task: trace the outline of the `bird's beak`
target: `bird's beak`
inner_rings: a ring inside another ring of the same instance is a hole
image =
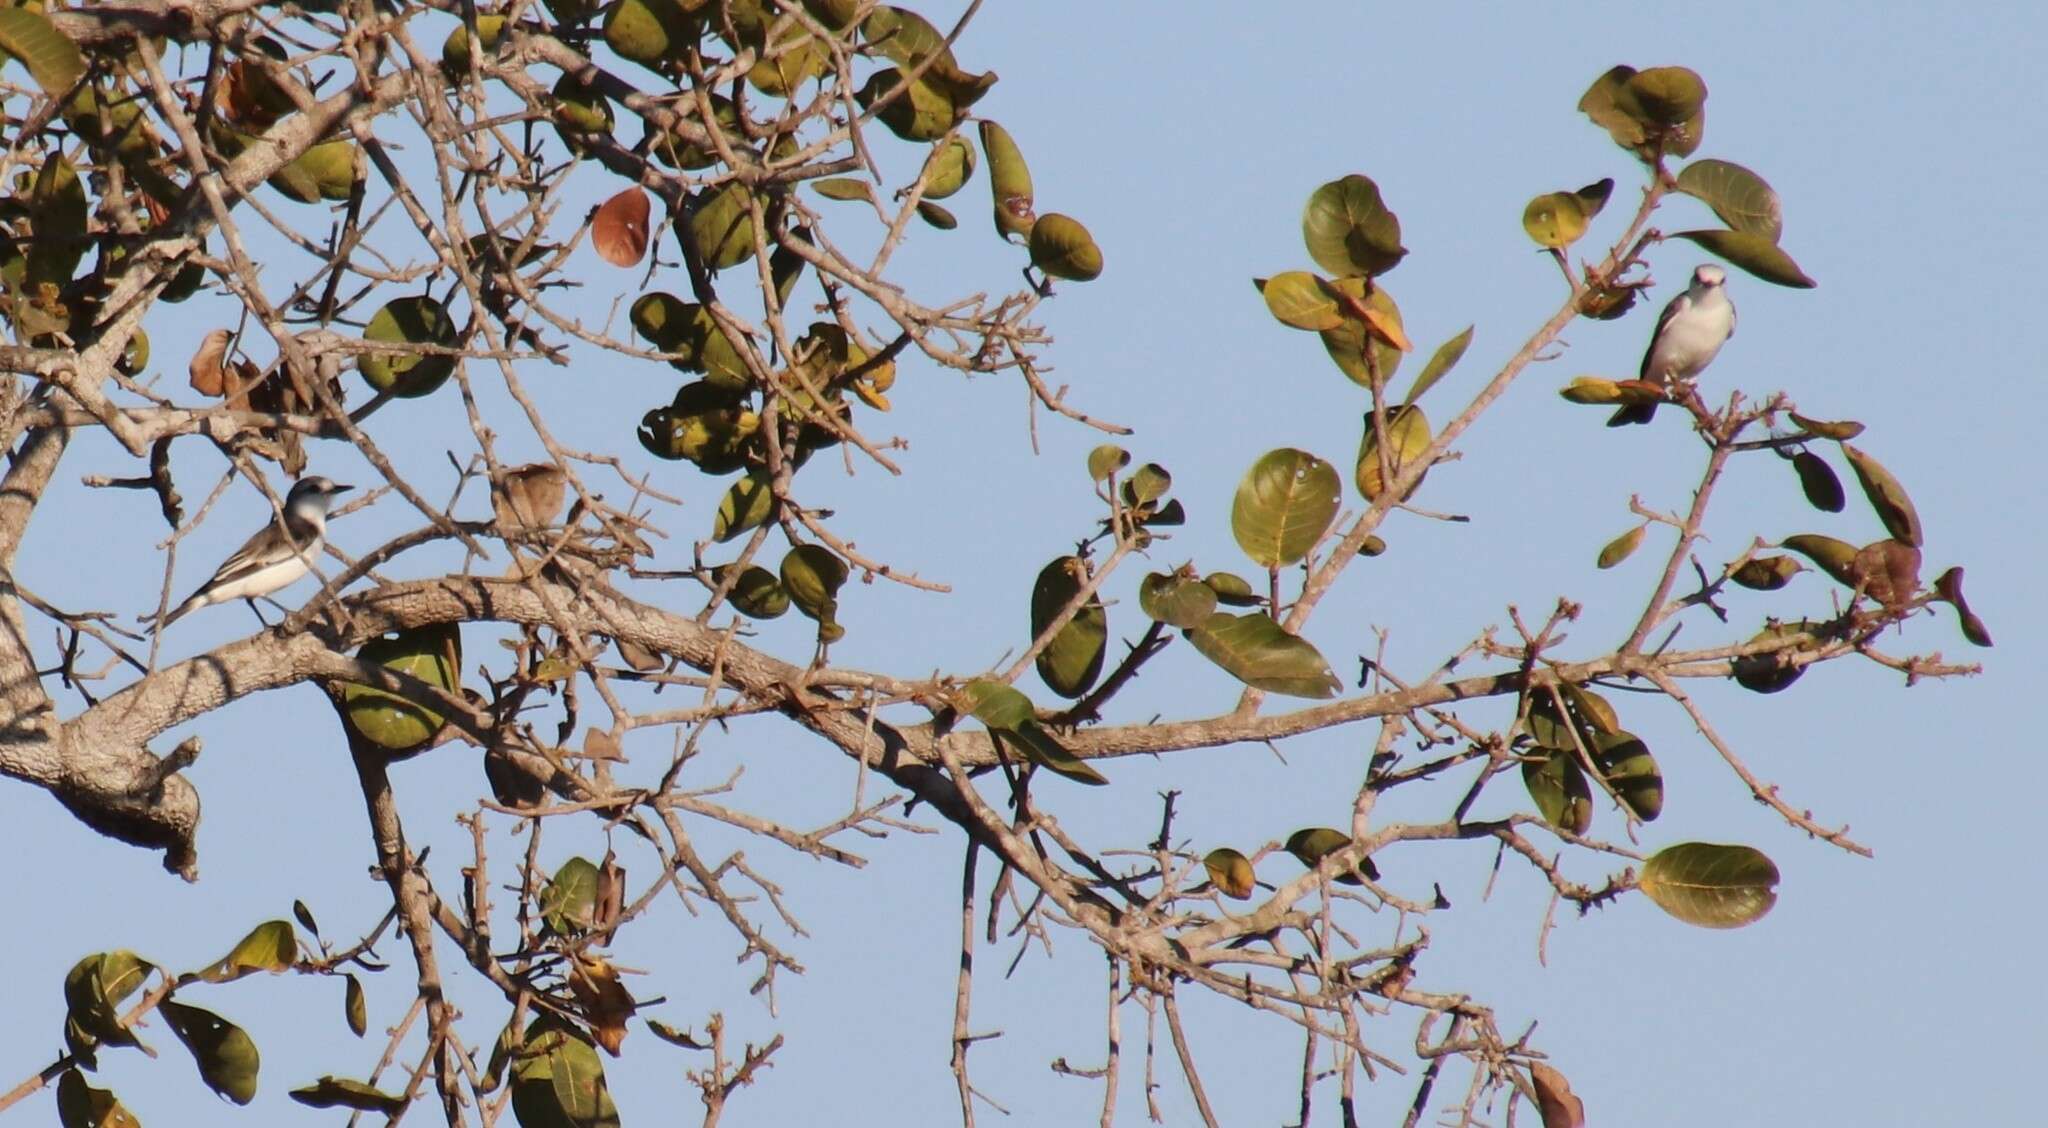
[[[356,487],[346,484],[332,484],[329,489],[330,494],[337,495],[353,490]]]

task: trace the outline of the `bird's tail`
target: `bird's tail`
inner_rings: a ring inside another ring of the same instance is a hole
[[[1621,407],[1607,420],[1607,426],[1612,427],[1651,423],[1658,406],[1654,403],[1634,404]]]

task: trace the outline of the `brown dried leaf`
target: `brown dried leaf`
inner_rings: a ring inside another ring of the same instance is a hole
[[[1918,548],[1899,540],[1887,539],[1869,544],[1858,550],[1854,559],[1853,569],[1859,584],[1867,595],[1888,609],[1894,609],[1907,603],[1920,588],[1919,571],[1922,555]]]
[[[625,758],[622,753],[619,740],[609,731],[592,728],[587,730],[582,753],[585,759],[616,762],[623,762]]]
[[[203,396],[216,397],[223,395],[224,379],[224,364],[227,347],[233,336],[232,330],[216,329],[206,335],[190,363],[190,383],[193,389]]]
[[[571,965],[568,983],[590,1023],[593,1039],[615,1058],[627,1032],[626,1022],[633,1014],[636,1004],[621,982],[617,968],[602,959],[577,957]]]
[[[566,497],[566,477],[558,466],[550,463],[533,463],[507,470],[492,491],[492,504],[499,527],[508,531],[541,529],[553,525]]]
[[[1538,1061],[1529,1063],[1530,1075],[1545,1128],[1582,1128],[1586,1124],[1583,1101],[1572,1092],[1568,1081],[1562,1073],[1546,1063]]]
[[[660,668],[665,664],[663,658],[653,651],[635,642],[623,639],[614,639],[615,645],[621,659],[627,667],[635,671],[644,672]]]
[[[609,199],[595,211],[592,221],[592,243],[600,257],[610,264],[621,267],[635,267],[645,254],[649,241],[650,199],[646,192],[637,186],[632,186]]]

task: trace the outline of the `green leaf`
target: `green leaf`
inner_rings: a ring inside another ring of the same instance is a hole
[[[77,1068],[68,1068],[59,1076],[56,1088],[57,1111],[61,1128],[139,1128],[140,1122],[118,1099],[112,1092],[91,1086]]]
[[[1010,730],[1003,730],[1000,738],[1016,745],[1028,760],[1067,778],[1092,786],[1105,785],[1110,781],[1093,767],[1064,748],[1051,733],[1035,720],[1026,720]]]
[[[1812,288],[1818,284],[1805,274],[1791,257],[1765,236],[1740,231],[1703,229],[1676,233],[1674,237],[1688,239],[1734,265],[1763,280],[1791,288]]]
[[[1443,343],[1434,353],[1403,398],[1403,405],[1413,405],[1461,360],[1473,338],[1475,325],[1467,328]]]
[[[686,230],[694,241],[707,269],[716,271],[742,263],[754,255],[754,233],[747,188],[737,180],[717,189],[701,191],[690,197],[686,223],[678,226],[679,237]]]
[[[363,334],[367,342],[452,347],[458,343],[456,328],[445,307],[431,297],[420,296],[396,299],[384,305],[371,319]],[[365,352],[357,361],[358,369],[373,389],[404,398],[416,398],[430,394],[441,386],[455,370],[455,356]]]
[[[1299,449],[1281,448],[1262,455],[1244,475],[1236,492],[1232,512],[1232,532],[1240,546],[1254,562],[1269,568],[1290,565],[1302,559],[1315,545],[1336,515],[1342,499],[1341,479],[1332,464]]]
[[[1752,558],[1739,566],[1729,575],[1732,581],[1746,588],[1762,591],[1778,590],[1786,586],[1803,568],[1798,562],[1787,556],[1763,556]]]
[[[1129,464],[1131,457],[1128,451],[1115,444],[1106,443],[1097,446],[1090,453],[1087,460],[1088,472],[1093,481],[1106,481],[1115,473]]]
[[[1163,467],[1155,463],[1145,463],[1124,481],[1123,496],[1126,503],[1134,508],[1148,505],[1162,497],[1170,490],[1172,479],[1171,474]]]
[[[1612,139],[1620,146],[1632,149],[1644,143],[1648,132],[1640,120],[1623,107],[1620,95],[1628,79],[1637,73],[1633,66],[1617,65],[1596,78],[1579,100],[1577,107],[1597,125],[1609,132]]]
[[[455,695],[460,695],[461,642],[459,624],[449,623],[411,629],[370,640],[358,650],[356,657],[401,672]],[[432,738],[445,722],[443,715],[382,690],[353,683],[343,686],[342,715],[345,723],[361,738],[393,751],[415,748]]]
[[[1140,582],[1139,599],[1141,610],[1152,619],[1179,628],[1192,629],[1203,625],[1216,610],[1219,600],[1215,590],[1200,580],[1176,573],[1151,573]]]
[[[577,936],[589,929],[595,920],[597,888],[600,876],[599,867],[585,858],[577,855],[566,861],[541,889],[538,904],[543,919],[549,929],[557,935],[567,937]]]
[[[1215,592],[1220,603],[1231,606],[1257,606],[1264,602],[1263,598],[1254,591],[1246,580],[1232,573],[1218,571],[1205,576],[1202,583]]]
[[[291,924],[283,920],[272,920],[259,925],[249,933],[223,958],[197,974],[201,980],[216,983],[232,981],[256,971],[280,972],[290,969],[298,955],[296,937]]]
[[[1255,286],[1259,289],[1271,314],[1283,324],[1302,330],[1319,331],[1337,328],[1345,321],[1338,309],[1338,303],[1325,282],[1315,274],[1305,271],[1288,271],[1267,279],[1254,279]]]
[[[63,97],[83,76],[87,66],[76,44],[60,32],[43,12],[20,6],[0,7],[0,50],[23,63],[38,86],[51,98]]]
[[[1596,563],[1598,568],[1603,570],[1613,568],[1626,560],[1641,546],[1647,530],[1647,524],[1636,526],[1607,543],[1599,552]]]
[[[1595,734],[1591,751],[1594,764],[1607,785],[1634,816],[1645,822],[1654,821],[1661,813],[1664,800],[1661,771],[1645,743],[1633,733],[1619,732],[1611,734]]]
[[[1220,611],[1187,635],[1195,649],[1234,677],[1258,689],[1304,698],[1326,698],[1338,695],[1342,684],[1314,645],[1286,631],[1269,617],[1255,613],[1240,616]]]
[[[328,1108],[339,1107],[389,1115],[400,1111],[407,1103],[403,1097],[386,1093],[366,1083],[327,1075],[322,1077],[314,1084],[291,1090],[288,1095],[297,1102],[316,1108]]]
[[[1407,253],[1400,243],[1399,219],[1385,206],[1376,183],[1364,175],[1352,174],[1320,186],[1310,197],[1303,215],[1303,238],[1313,260],[1326,271],[1337,276],[1376,276],[1392,270]]]
[[[1577,195],[1571,192],[1558,191],[1539,195],[1531,199],[1525,207],[1521,222],[1525,231],[1539,246],[1561,250],[1579,239],[1587,229],[1590,218]]]
[[[529,1025],[512,1067],[512,1105],[515,1118],[522,1128],[619,1128],[620,1123],[595,1046],[581,1030],[555,1015],[544,1015]]]
[[[1256,887],[1256,876],[1250,860],[1238,850],[1226,847],[1210,851],[1203,859],[1203,864],[1211,882],[1225,895],[1238,900],[1248,899]]]
[[[784,557],[780,567],[780,581],[800,612],[822,624],[834,621],[836,616],[836,594],[848,577],[848,568],[840,558],[821,545],[812,544],[793,547]]]
[[[1035,660],[1041,680],[1058,695],[1074,700],[1084,696],[1100,675],[1106,651],[1107,614],[1098,595],[1091,595],[1078,614],[1056,634]],[[1051,623],[1056,615],[1081,591],[1087,576],[1085,563],[1077,556],[1062,556],[1045,565],[1036,579],[1030,601],[1031,638],[1036,639]]]
[[[239,1105],[246,1105],[256,1096],[260,1058],[256,1045],[244,1030],[210,1011],[166,999],[157,1007],[167,1024],[191,1053],[205,1083],[218,1094]]]
[[[1311,869],[1318,868],[1325,857],[1352,844],[1350,836],[1334,828],[1303,828],[1291,834],[1283,847],[1305,866]],[[1339,883],[1351,885],[1362,885],[1360,874],[1375,880],[1381,876],[1370,856],[1360,860],[1354,870],[1340,872],[1333,879]]]
[[[119,1003],[140,988],[155,966],[125,949],[88,955],[76,963],[67,974],[63,988],[67,1009],[67,1022],[88,1040],[86,1050],[98,1043],[115,1046],[140,1046],[134,1034],[119,1022]]]
[[[962,137],[954,136],[934,146],[922,173],[925,181],[924,200],[937,200],[949,197],[957,192],[972,176],[978,163],[974,147]]]
[[[1650,68],[1629,76],[1623,84],[1624,101],[1640,120],[1653,125],[1676,127],[1692,121],[1702,113],[1708,92],[1705,83],[1696,72],[1684,67],[1666,66]]]
[[[1355,383],[1369,389],[1372,385],[1372,364],[1376,364],[1383,388],[1392,378],[1402,362],[1403,351],[1373,333],[1364,319],[1340,301],[1343,320],[1338,327],[1319,333],[1329,358]],[[1378,316],[1389,321],[1398,328],[1403,326],[1401,313],[1385,287],[1376,283],[1368,295],[1360,278],[1340,278],[1331,283],[1332,287],[1362,304]],[[1372,348],[1372,361],[1368,362],[1366,348]]]
[[[1398,477],[1407,464],[1420,458],[1432,441],[1428,420],[1420,406],[1405,406],[1387,412],[1385,427],[1390,445],[1390,466],[1392,474]],[[1378,429],[1375,425],[1373,413],[1369,410],[1365,415],[1360,449],[1355,469],[1355,483],[1367,501],[1377,501],[1386,485],[1381,464]],[[1412,496],[1413,488],[1402,499]],[[1422,479],[1418,478],[1416,484],[1418,489]]]
[[[294,900],[293,905],[293,914],[299,925],[317,937],[319,932],[317,923],[309,907],[301,900]]]
[[[936,203],[928,200],[919,200],[916,209],[920,218],[936,229],[941,230],[953,230],[957,228],[958,221],[951,211]]]
[[[811,187],[820,195],[830,199],[841,201],[864,201],[872,198],[871,185],[865,179],[840,177],[820,179],[811,182]]]
[[[1779,872],[1772,860],[1752,847],[1691,842],[1670,846],[1654,854],[1647,862],[1638,884],[1661,909],[1687,923],[1706,928],[1739,928],[1760,919],[1775,905]]]
[[[728,542],[766,523],[773,514],[775,501],[771,484],[766,471],[751,471],[734,483],[722,498],[716,512],[712,534],[714,540],[721,543]]]
[[[1818,437],[1841,441],[1853,439],[1859,436],[1866,428],[1861,423],[1853,421],[1826,421],[1811,419],[1794,412],[1787,412],[1791,421],[1803,431]]]
[[[790,596],[775,574],[758,565],[749,565],[732,584],[728,596],[734,607],[747,616],[759,620],[774,619],[785,613],[791,604]],[[714,582],[723,583],[727,570],[733,565],[725,565],[713,570]]]
[[[1777,193],[1758,175],[1741,165],[1711,158],[1690,162],[1676,177],[1676,189],[1704,201],[1730,229],[1763,237],[1776,244],[1782,233],[1781,205]]]
[[[1839,539],[1819,534],[1798,534],[1784,539],[1780,546],[1804,555],[1839,582],[1853,588],[1857,582],[1855,563],[1857,547]]]
[[[1075,281],[1088,281],[1097,278],[1103,271],[1103,255],[1086,228],[1080,222],[1060,213],[1047,213],[1038,217],[1031,227],[1028,241],[1032,264],[1049,276]]]
[[[1035,219],[1033,183],[1025,158],[1007,130],[998,123],[984,119],[977,123],[983,149],[988,159],[996,229],[1006,240],[1015,237],[1028,237]]]
[[[964,108],[944,87],[927,76],[911,81],[905,90],[886,103],[880,101],[902,85],[906,72],[890,67],[875,71],[856,94],[856,101],[864,108],[880,105],[874,116],[893,133],[905,141],[934,141],[946,135],[959,119]]]
[[[1922,528],[1915,507],[1901,484],[1881,463],[1856,447],[1843,443],[1841,447],[1851,466],[1867,499],[1893,538],[1917,548],[1923,544]]]
[[[1845,492],[1839,479],[1823,458],[1811,451],[1801,450],[1791,458],[1791,463],[1800,481],[1803,493],[1809,503],[1821,511],[1838,513],[1844,509],[1846,502]]]
[[[1544,759],[1523,759],[1521,769],[1525,786],[1540,815],[1552,826],[1575,835],[1582,835],[1590,828],[1593,812],[1590,787],[1573,750],[1553,746],[1540,746],[1532,750],[1531,755],[1542,754]]]
[[[1035,717],[1035,709],[1027,695],[1005,683],[991,679],[976,679],[963,686],[960,692],[962,703],[969,713],[992,729],[1014,730]]]
[[[364,991],[358,978],[351,972],[344,975],[345,983],[345,1019],[352,1033],[360,1038],[366,1033],[367,1027],[366,1001]]]

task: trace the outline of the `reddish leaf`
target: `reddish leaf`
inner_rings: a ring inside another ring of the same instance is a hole
[[[645,254],[649,240],[650,200],[643,190],[635,185],[614,196],[598,208],[592,219],[592,243],[600,257],[614,266],[629,267],[637,265]]]

